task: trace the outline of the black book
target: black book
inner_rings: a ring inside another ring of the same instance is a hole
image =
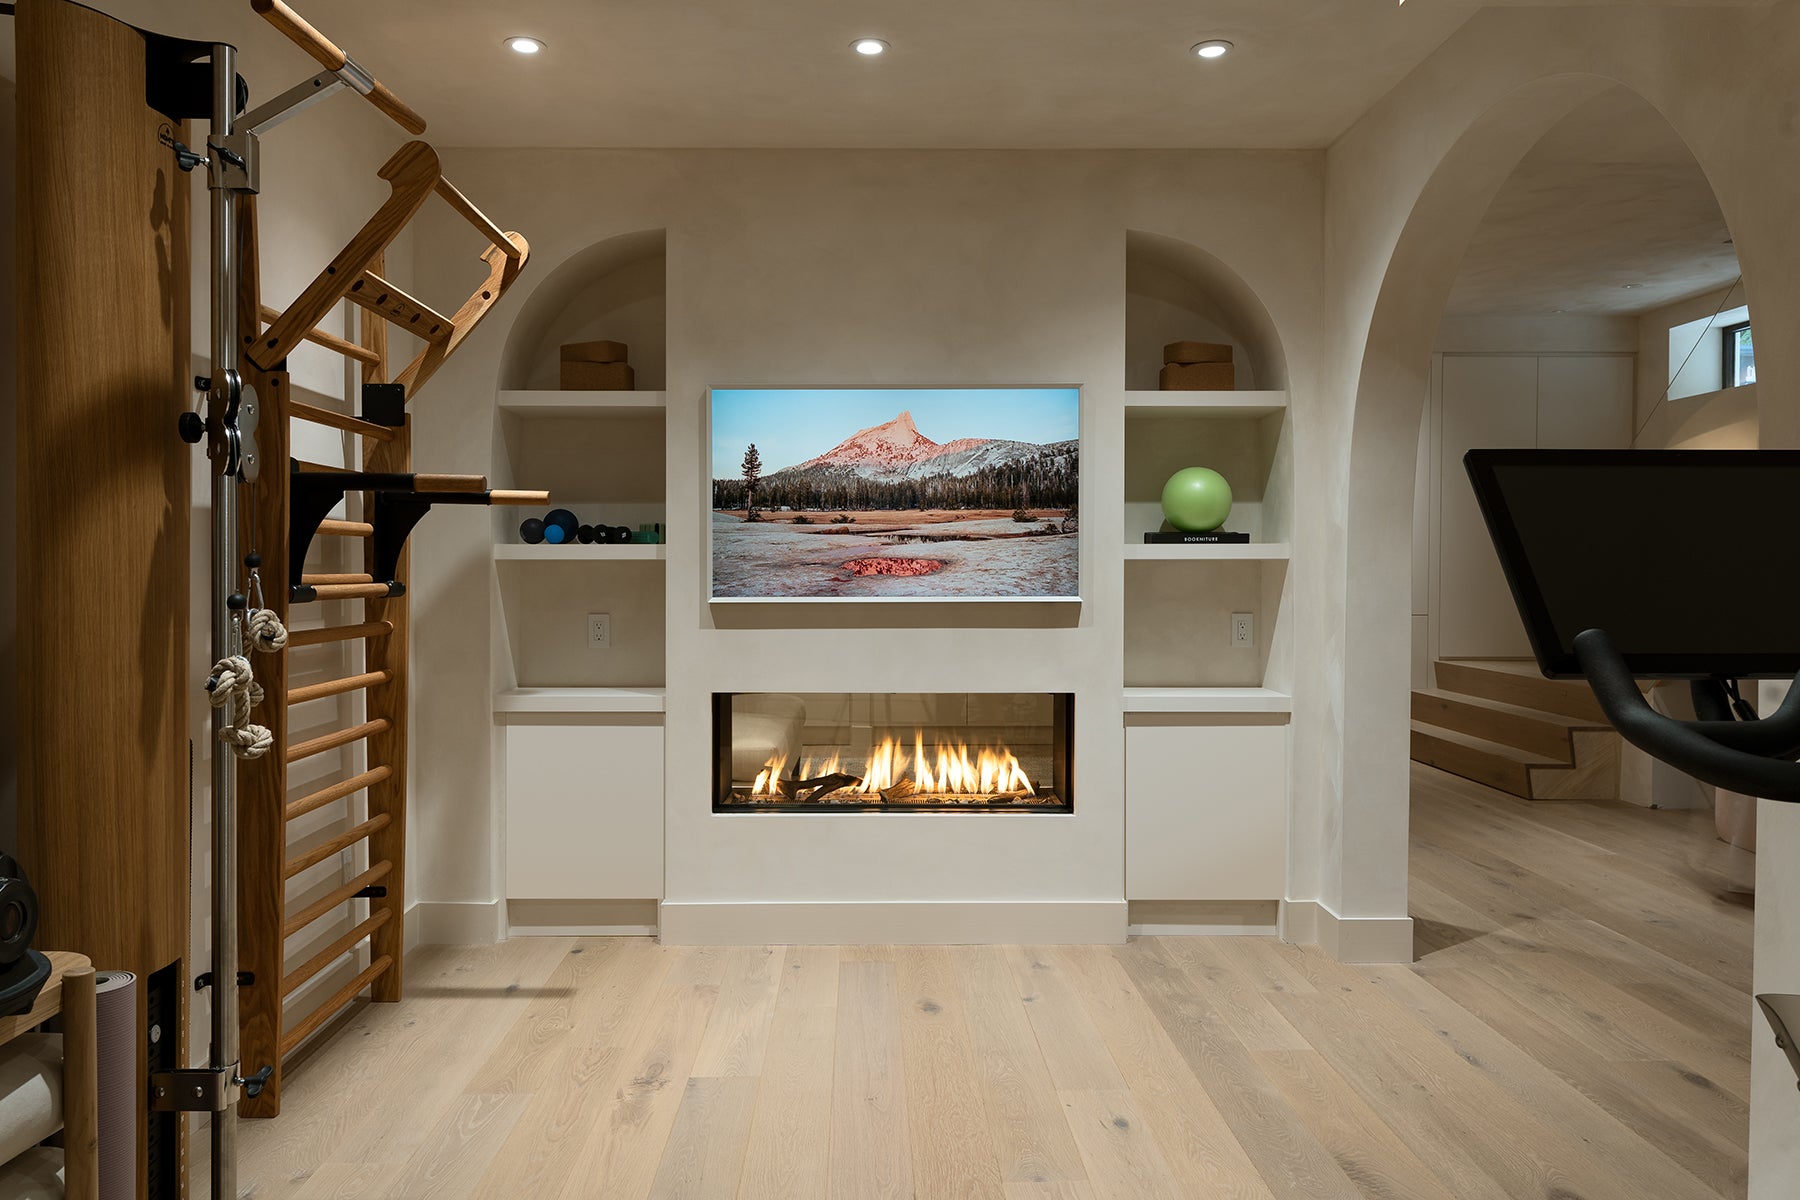
[[[1145,532],[1144,537],[1145,544],[1248,544],[1251,539],[1247,533],[1218,530],[1210,532]]]

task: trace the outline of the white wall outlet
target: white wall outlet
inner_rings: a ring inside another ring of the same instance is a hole
[[[1254,613],[1232,613],[1231,618],[1231,647],[1236,648],[1249,648],[1255,645]]]
[[[589,613],[587,620],[587,641],[589,648],[598,649],[610,648],[610,614],[598,613]]]

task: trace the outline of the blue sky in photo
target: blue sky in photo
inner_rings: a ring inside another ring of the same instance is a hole
[[[1079,438],[1079,388],[933,388],[851,389],[798,388],[716,389],[711,392],[713,478],[738,478],[745,449],[755,442],[766,474],[803,462],[831,449],[860,430],[887,423],[903,411],[910,411],[918,432],[940,444],[964,437],[1049,443]]]

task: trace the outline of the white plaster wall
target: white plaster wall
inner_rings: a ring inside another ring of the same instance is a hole
[[[1330,149],[1327,156],[1327,325],[1339,339],[1328,414],[1315,435],[1347,450],[1326,464],[1325,565],[1335,583],[1323,593],[1325,716],[1296,726],[1302,746],[1298,795],[1318,795],[1325,894],[1357,912],[1404,912],[1406,599],[1396,560],[1407,551],[1409,488],[1382,478],[1415,441],[1430,341],[1420,327],[1434,320],[1448,291],[1450,268],[1505,174],[1543,130],[1608,79],[1627,83],[1668,116],[1712,182],[1737,244],[1751,306],[1763,328],[1779,331],[1759,344],[1761,445],[1800,446],[1800,406],[1790,395],[1800,368],[1800,299],[1788,285],[1800,269],[1800,244],[1791,236],[1792,197],[1800,186],[1800,111],[1790,66],[1800,52],[1800,6],[1790,1],[1755,9],[1618,8],[1492,9],[1478,14]],[[1752,1198],[1788,1196],[1800,1166],[1791,1071],[1760,1028],[1753,1050]],[[1800,841],[1793,813],[1782,812],[1759,857],[1757,986],[1800,991],[1800,944],[1791,934],[1800,903],[1777,877]]]
[[[498,220],[532,239],[533,261],[517,290],[435,382],[418,430],[417,460],[445,470],[488,470],[503,333],[532,289],[575,252],[618,233],[666,227],[668,276],[667,897],[673,901],[1119,900],[1123,897],[1121,657],[1122,369],[1125,353],[1125,230],[1135,228],[1186,240],[1222,258],[1262,299],[1289,348],[1294,404],[1304,413],[1316,378],[1319,156],[1315,154],[1076,153],[550,152],[469,150],[446,156],[451,172]],[[1082,600],[1078,618],[1060,622],[1043,608],[774,609],[714,615],[704,603],[705,388],[728,384],[946,384],[1083,384]],[[714,690],[841,691],[851,671],[858,691],[1056,690],[1077,694],[1077,812],[1070,818],[937,820],[895,815],[720,818],[710,813],[705,745]],[[492,594],[488,522],[453,510],[414,535],[420,896],[437,903],[491,902],[504,894],[499,868],[489,669],[466,650],[490,637]],[[421,253],[421,286],[444,286],[455,260]],[[436,246],[453,226],[428,211],[424,244]],[[1309,475],[1301,436],[1295,475]]]

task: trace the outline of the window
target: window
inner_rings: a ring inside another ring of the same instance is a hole
[[[1722,328],[1722,358],[1721,379],[1723,387],[1736,387],[1756,382],[1754,350],[1750,322],[1746,320]]]

